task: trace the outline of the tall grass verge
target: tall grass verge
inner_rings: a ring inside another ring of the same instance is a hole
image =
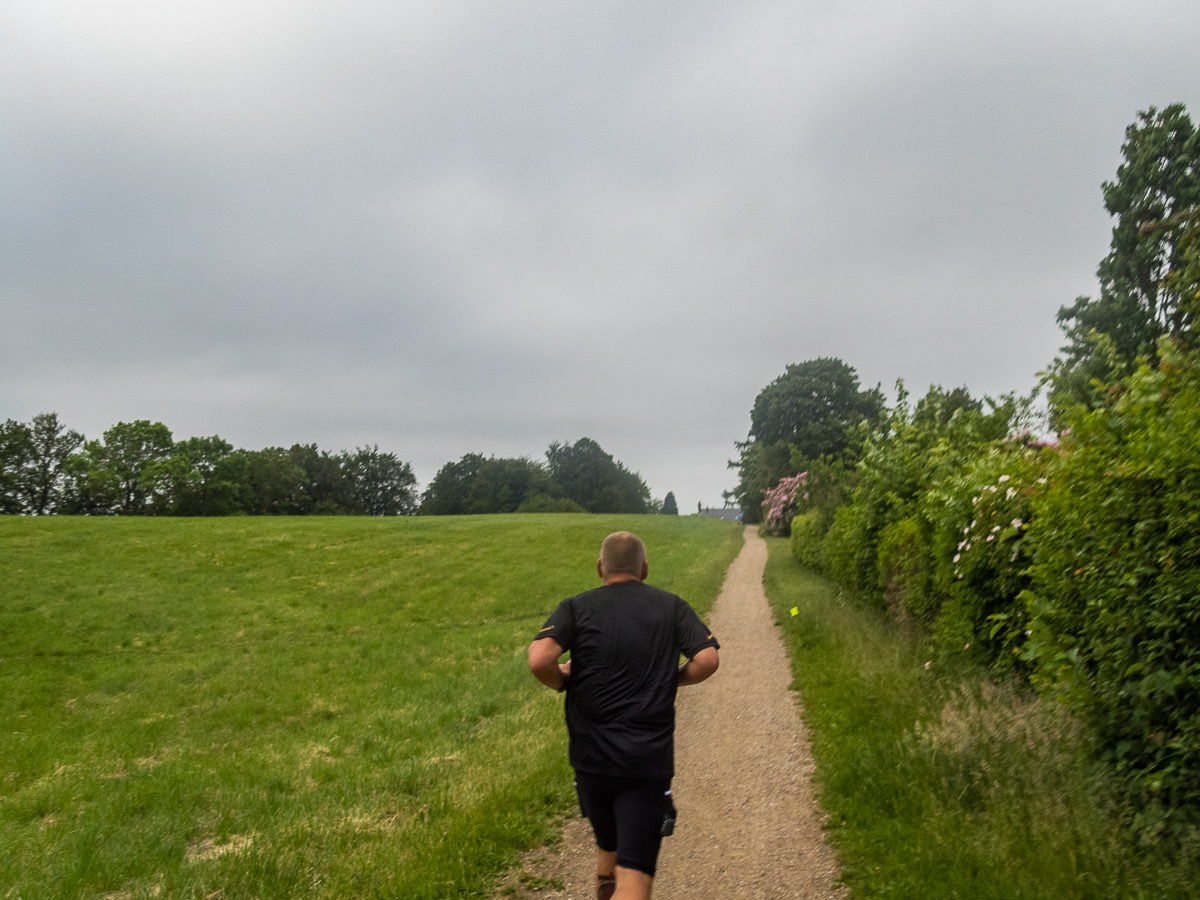
[[[884,613],[850,604],[832,583],[797,566],[785,539],[767,538],[771,552],[763,583],[788,647],[812,739],[822,803],[829,816],[828,828],[855,898],[970,898],[974,900],[1196,897],[1200,883],[1200,834],[1188,835],[1182,847],[1135,846],[1126,827],[1130,816],[1111,777],[1093,761],[1085,732],[1062,708],[1030,697],[1014,687],[990,685],[982,672],[939,663],[920,640],[902,636]]]
[[[699,517],[514,515],[428,519],[268,518],[258,519],[0,518],[0,898],[224,898],[440,898],[481,896],[517,851],[554,838],[549,821],[572,801],[560,697],[539,687],[526,670],[525,647],[559,599],[596,585],[594,562],[603,536],[622,527],[640,532],[650,550],[651,580],[708,610],[742,541],[739,527]]]

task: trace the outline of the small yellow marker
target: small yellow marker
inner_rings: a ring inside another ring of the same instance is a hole
[[[793,617],[798,615],[798,607],[793,607],[790,611],[791,616],[793,616]]]

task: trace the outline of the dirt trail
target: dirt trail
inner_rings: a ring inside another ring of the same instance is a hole
[[[791,669],[761,585],[768,549],[754,527],[746,527],[744,548],[729,570],[708,623],[721,642],[721,670],[704,684],[679,690],[674,791],[679,814],[676,834],[664,842],[654,889],[654,900],[775,900],[843,897],[836,857],[823,838],[820,813],[810,781],[813,765],[796,695],[790,691]],[[531,854],[520,872],[504,881],[507,896],[536,897],[546,900],[591,900],[594,896],[594,846],[586,820],[574,819],[566,823],[562,844],[555,852]]]

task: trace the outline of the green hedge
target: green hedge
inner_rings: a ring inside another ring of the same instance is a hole
[[[1068,410],[1063,445],[1043,448],[1027,439],[996,437],[1000,422],[1012,422],[1012,407],[996,407],[990,415],[963,407],[947,418],[908,409],[902,396],[884,428],[866,440],[858,468],[839,484],[849,502],[833,511],[802,498],[793,524],[792,555],[804,566],[830,577],[866,607],[889,607],[893,619],[918,623],[943,659],[954,656],[990,667],[994,677],[1018,674],[1046,693],[1060,696],[1089,723],[1100,753],[1123,779],[1140,811],[1137,827],[1144,836],[1200,821],[1200,359],[1163,342],[1158,368],[1145,367],[1110,390],[1102,408]]]
[[[1050,472],[1052,485],[1037,506],[1030,536],[1036,546],[1032,588],[1024,595],[1032,617],[1024,656],[1036,666],[1036,679],[1044,689],[1061,691],[1065,699],[1088,717],[1100,736],[1104,752],[1144,801],[1143,826],[1152,830],[1200,820],[1200,364],[1163,343],[1159,368],[1144,367],[1124,384],[1123,392],[1109,408],[1073,411],[1061,456]]]

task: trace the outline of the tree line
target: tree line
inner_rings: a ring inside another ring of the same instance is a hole
[[[413,513],[416,505],[416,480],[410,464],[374,446],[332,454],[311,443],[251,450],[237,449],[217,435],[176,441],[166,424],[144,420],[117,424],[92,441],[61,423],[56,413],[42,413],[25,423],[8,419],[0,428],[0,510],[8,514],[220,516],[239,514],[264,515],[401,515]]]
[[[655,513],[676,505],[672,493],[663,501],[655,501],[641,476],[616,460],[591,438],[583,437],[573,444],[553,442],[545,453],[546,463],[526,458],[486,458],[480,454],[468,454],[442,467],[424,492],[419,510],[422,514],[441,515],[526,512]]]
[[[27,423],[9,419],[0,426],[0,513],[9,514],[211,516],[242,515],[443,515],[520,512],[677,513],[673,493],[654,501],[644,480],[586,436],[573,444],[551,443],[544,463],[526,458],[499,458],[471,454],[442,467],[422,495],[410,464],[374,445],[336,453],[320,450],[315,443],[251,450],[237,449],[217,435],[176,441],[166,424],[144,420],[118,423],[94,441],[65,426],[54,412],[39,414]]]
[[[839,583],[846,595],[885,611],[930,642],[933,659],[979,665],[1068,706],[1086,723],[1099,760],[1114,771],[1127,789],[1132,826],[1144,841],[1183,837],[1200,825],[1200,421],[1200,338],[1194,325],[1200,309],[1200,134],[1181,104],[1143,111],[1126,131],[1117,177],[1103,185],[1105,207],[1115,220],[1110,251],[1098,267],[1099,296],[1078,298],[1057,314],[1067,342],[1042,377],[1049,407],[1038,437],[1035,395],[974,399],[966,389],[935,386],[914,402],[902,384],[890,409],[878,389],[861,391],[852,368],[837,360],[815,360],[790,367],[755,400],[750,435],[739,445],[737,498],[775,534],[789,534],[795,559]]]

